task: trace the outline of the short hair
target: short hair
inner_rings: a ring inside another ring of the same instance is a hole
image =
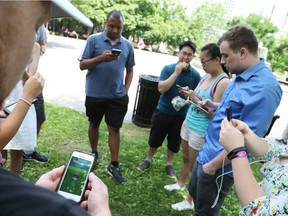
[[[235,25],[226,31],[221,37],[218,42],[219,46],[222,42],[226,41],[228,42],[230,47],[234,53],[238,52],[240,48],[244,47],[252,54],[257,55],[258,51],[258,41],[256,36],[253,30],[246,26],[242,25]]]
[[[124,20],[123,16],[121,12],[116,10],[112,10],[107,16],[106,21],[107,22],[110,17],[112,17],[116,19],[122,19],[122,22],[124,22]]]
[[[193,51],[194,54],[196,51],[196,47],[195,43],[192,42],[188,40],[189,41],[184,41],[180,43],[179,48],[179,50],[182,50],[183,47],[189,46]]]
[[[222,55],[220,51],[220,49],[218,45],[214,43],[210,43],[201,48],[201,52],[206,51],[207,51],[207,54],[211,57],[209,58],[214,59],[218,57],[219,57],[219,58],[221,62]],[[223,71],[229,76],[228,70],[227,70],[225,66],[221,64]]]

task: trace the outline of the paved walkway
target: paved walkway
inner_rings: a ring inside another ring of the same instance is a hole
[[[45,101],[65,106],[77,110],[81,112],[85,112],[84,102],[85,98],[85,78],[86,72],[79,69],[79,63],[78,58],[82,50],[85,45],[85,41],[81,40],[49,35],[46,53],[40,59],[39,70],[46,79],[44,93]],[[130,103],[129,101],[128,111],[125,118],[125,122],[131,123],[134,106],[137,87],[139,79],[139,75],[144,74],[159,76],[161,70],[163,66],[177,61],[177,57],[156,53],[139,50],[135,49],[135,57],[136,65],[134,69],[134,76],[129,93]],[[287,104],[288,98],[288,85],[281,84],[284,92],[281,103],[276,112],[281,117],[276,122],[269,136],[280,137],[288,120]]]

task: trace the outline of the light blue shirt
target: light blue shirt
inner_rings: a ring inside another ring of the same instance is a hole
[[[202,112],[199,111],[197,107],[192,104],[189,109],[188,111],[185,119],[187,127],[202,136],[206,133],[208,125],[211,119],[211,118]],[[201,85],[210,75],[208,74],[204,77],[203,77],[198,85],[194,91],[197,97],[201,100],[208,99],[212,101],[213,101],[213,95],[212,91],[214,90],[215,84],[222,78],[226,76],[228,80],[227,74],[223,72],[217,76],[213,82],[211,82],[209,86],[204,89],[201,89]]]
[[[223,148],[219,142],[219,135],[222,121],[226,116],[225,110],[227,106],[232,106],[232,117],[244,121],[258,136],[263,137],[267,131],[272,120],[274,114],[280,102],[282,95],[281,87],[270,69],[265,64],[263,58],[260,62],[238,75],[234,78],[225,91],[220,104],[208,126],[205,136],[205,141],[196,160],[202,165],[210,161],[222,152]],[[225,172],[231,171],[231,164],[228,164],[225,168]]]
[[[93,68],[89,69],[86,78],[86,95],[92,97],[98,98],[113,99],[123,97],[126,93],[124,85],[124,72],[125,68],[130,70],[135,64],[134,53],[134,49],[130,41],[121,36],[116,44],[112,45],[110,41],[106,36],[106,31],[99,33],[89,36],[84,50],[82,56],[80,56],[79,60],[90,59],[100,55],[106,50],[112,50],[112,48],[120,49],[121,51],[120,58],[116,60],[108,62],[103,62],[94,66]]]
[[[188,109],[187,105],[178,111],[176,111],[173,107],[171,102],[174,97],[179,96],[185,99],[183,95],[179,93],[178,87],[175,85],[177,84],[184,87],[187,86],[191,89],[195,89],[199,82],[201,77],[200,76],[199,72],[190,66],[189,66],[188,70],[181,72],[181,74],[177,77],[175,81],[169,90],[162,94],[161,94],[158,102],[157,109],[166,114],[169,115],[175,116],[186,115]],[[174,64],[167,65],[162,69],[160,77],[160,81],[166,80],[174,73],[175,69],[175,68],[178,63],[174,63]]]

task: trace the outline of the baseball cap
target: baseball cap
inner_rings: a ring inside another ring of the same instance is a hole
[[[51,0],[52,4],[51,11],[51,19],[60,18],[71,17],[77,20],[88,27],[92,28],[93,26],[93,24],[89,18],[88,18],[73,5],[67,0]]]

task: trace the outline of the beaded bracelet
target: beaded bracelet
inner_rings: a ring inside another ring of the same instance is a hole
[[[24,98],[19,98],[19,100],[23,101],[25,103],[30,107],[32,105],[31,102]]]
[[[231,159],[230,160],[234,159],[235,158],[240,158],[247,157],[247,152],[245,151],[242,151],[238,152],[236,154],[232,155]]]
[[[227,156],[227,157],[230,161],[234,156],[235,155],[239,152],[244,151],[246,152],[246,148],[243,146],[239,147],[238,147],[232,150]]]

